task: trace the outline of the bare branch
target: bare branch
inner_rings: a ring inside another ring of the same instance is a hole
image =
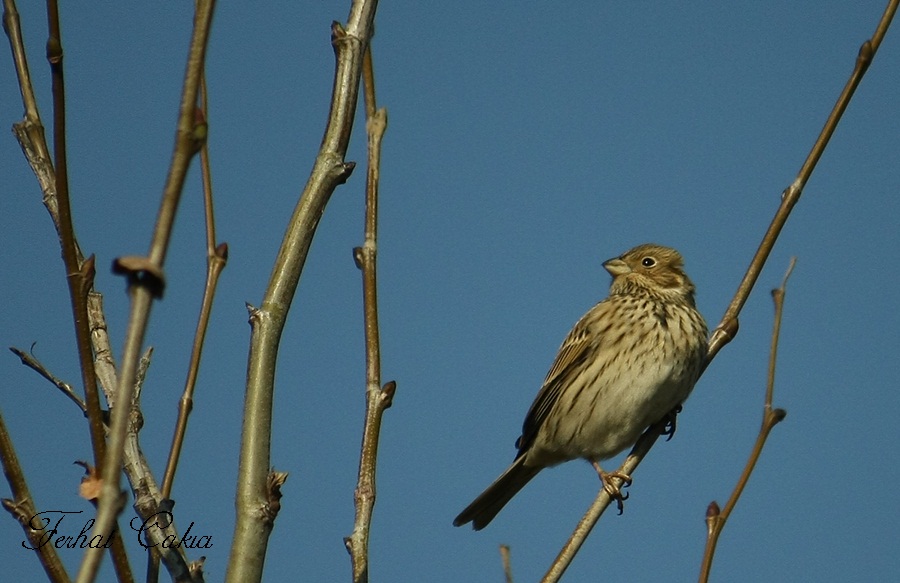
[[[103,488],[92,534],[109,532],[117,513],[116,501],[119,496],[119,476],[121,470],[130,410],[133,392],[138,373],[138,362],[148,321],[152,300],[162,294],[164,283],[162,270],[175,217],[189,164],[206,137],[206,124],[198,124],[195,115],[200,79],[206,52],[215,0],[197,0],[193,32],[188,56],[172,161],[166,182],[149,252],[147,258],[121,258],[114,263],[114,270],[127,276],[131,307],[116,396],[120,404],[112,410],[110,441],[103,467]],[[102,554],[89,548],[85,553],[77,579],[78,583],[89,583],[95,579]],[[178,580],[191,580],[197,574],[190,572],[171,573]]]
[[[76,393],[70,384],[63,381],[54,375],[35,357],[15,347],[9,347],[10,351],[17,355],[23,364],[34,370],[57,387],[66,396],[76,404],[85,416],[87,416],[87,408],[83,401]]]
[[[817,163],[825,149],[852,97],[873,59],[898,7],[898,0],[890,0],[872,38],[862,43],[852,72],[813,146],[793,183],[784,190],[781,203],[755,255],[719,325],[713,332],[710,341],[707,364],[712,360],[721,348],[733,338],[732,329],[736,330],[738,316],[752,289],[792,209],[797,202]]]
[[[261,579],[267,545],[272,523],[265,519],[268,500],[267,480],[270,466],[271,421],[276,361],[281,334],[318,222],[331,195],[337,186],[345,182],[355,165],[344,161],[356,110],[363,57],[369,41],[377,2],[373,0],[355,0],[352,4],[346,28],[335,21],[332,25],[332,42],[337,59],[330,114],[318,155],[307,183],[295,209],[278,254],[261,306],[250,311],[251,335],[236,501],[237,518],[226,580],[233,583],[253,583]]]
[[[60,221],[56,190],[56,178],[35,96],[27,61],[18,12],[14,0],[4,0],[3,24],[10,44],[25,112],[24,119],[20,122],[13,125],[13,130],[43,192],[43,201],[50,215],[59,237],[61,237]],[[80,249],[77,254],[82,259]]]
[[[368,160],[364,245],[354,249],[354,256],[357,266],[362,270],[365,339],[366,353],[366,409],[355,499],[356,514],[353,533],[344,540],[351,557],[353,581],[357,583],[368,581],[368,544],[371,522],[376,496],[376,469],[379,437],[383,412],[390,406],[397,385],[392,380],[382,389],[377,299],[377,211],[381,146],[387,123],[387,115],[384,109],[376,109],[371,44],[365,55],[363,71],[365,101],[367,114]]]
[[[16,453],[1,413],[0,416],[0,460],[14,499],[2,499],[2,505],[21,525],[29,542],[30,548],[35,550],[43,568],[51,582],[68,583],[70,579],[52,544],[45,544],[47,540],[42,540],[39,529],[33,521],[37,520],[37,512]],[[23,540],[22,545],[26,546]]]
[[[795,180],[782,194],[782,201],[725,314],[711,336],[704,370],[714,358],[721,348],[736,335],[738,328],[738,316],[752,289],[791,211],[798,200],[804,187],[864,74],[875,55],[896,11],[899,0],[890,0],[872,38],[862,44],[855,66],[847,83]],[[597,497],[580,522],[542,580],[546,583],[558,581],[602,513],[612,500],[602,487]],[[666,426],[666,421],[662,420],[648,429],[640,438],[618,471],[630,476],[652,447]]]
[[[186,433],[188,420],[193,407],[193,396],[196,384],[204,342],[211,314],[212,305],[220,275],[226,264],[228,255],[228,247],[225,243],[215,246],[215,222],[213,206],[212,183],[208,145],[205,141],[200,150],[200,160],[204,199],[207,242],[207,266],[206,281],[184,388],[179,404],[178,415],[160,492],[163,500],[170,498]],[[201,122],[208,125],[208,108],[205,73],[201,77],[200,105],[197,111],[197,115]],[[155,583],[158,579],[159,554],[155,552],[148,554],[147,583]]]
[[[95,270],[93,256],[82,262],[75,238],[70,201],[67,169],[65,84],[64,79],[63,50],[57,0],[47,0],[49,37],[47,43],[47,57],[51,72],[53,107],[53,130],[55,183],[59,215],[59,233],[70,296],[87,413],[95,463],[98,469],[102,469],[106,443],[93,360],[87,311],[87,294],[93,286]]]
[[[787,412],[782,409],[772,409],[777,351],[781,325],[787,281],[795,266],[796,259],[792,258],[780,287],[772,290],[775,312],[768,371],[768,378],[764,404],[762,426],[745,467],[724,509],[720,509],[715,500],[708,505],[706,519],[708,528],[706,545],[699,578],[700,583],[704,583],[708,580],[717,542],[727,520],[740,497],[759,458],[768,436],[774,426],[785,418]]]
[[[93,286],[94,266],[93,256],[85,261],[75,235],[69,202],[66,157],[65,89],[63,70],[63,55],[57,1],[53,0],[47,2],[49,37],[47,44],[47,56],[51,70],[54,117],[54,151],[56,159],[56,169],[51,161],[27,63],[18,14],[13,0],[4,0],[4,28],[9,38],[25,112],[25,119],[12,126],[24,153],[36,176],[43,192],[43,201],[55,226],[62,251],[70,294],[80,365],[86,400],[76,400],[88,418],[95,461],[99,468],[105,456],[105,413],[101,410],[91,347],[91,332],[94,327],[93,313],[88,307],[88,297]],[[118,579],[125,583],[133,580],[120,535],[115,535],[112,540],[111,554]]]
[[[87,416],[86,406],[69,384],[56,377],[39,361],[35,357],[11,346],[10,350],[18,356],[24,364],[37,372],[56,386],[79,407],[86,418]],[[117,577],[120,582],[125,583],[133,582],[133,578],[122,539],[118,527],[115,527],[110,540],[110,548]],[[22,517],[24,508],[32,508],[21,501],[15,504],[16,511],[9,510],[18,518]],[[34,531],[34,527],[22,523],[24,527]],[[96,474],[96,468],[91,467],[92,474]],[[89,465],[81,462],[87,469]],[[98,298],[100,294],[95,294]],[[33,512],[30,516],[34,516]]]
[[[211,313],[213,301],[220,275],[226,264],[228,256],[228,247],[225,243],[215,246],[215,229],[211,183],[211,175],[209,167],[208,149],[205,142],[201,149],[201,163],[203,179],[206,214],[207,248],[207,267],[206,280],[188,368],[188,373],[179,407],[178,416],[162,485],[162,494],[165,499],[170,496],[177,466],[184,440],[189,416],[193,406],[193,398],[203,347]],[[206,111],[205,81],[204,90],[201,95],[203,103],[202,112]]]

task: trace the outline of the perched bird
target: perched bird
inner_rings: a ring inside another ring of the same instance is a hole
[[[630,477],[621,473],[606,474],[598,464],[633,445],[644,430],[670,413],[688,397],[700,373],[707,349],[707,326],[695,306],[694,285],[683,270],[683,259],[675,249],[646,243],[602,264],[613,277],[608,298],[597,304],[578,321],[563,342],[553,364],[524,421],[522,433],[516,443],[518,452],[511,466],[454,519],[455,527],[471,522],[477,531],[485,527],[514,495],[544,468],[581,457],[594,465],[607,492],[621,501],[621,492],[608,478],[615,476],[630,484]]]

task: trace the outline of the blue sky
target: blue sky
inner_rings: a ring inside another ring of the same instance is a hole
[[[381,2],[374,45],[379,102],[390,112],[383,153],[379,256],[380,309],[384,379],[399,383],[393,407],[385,414],[371,545],[372,580],[502,581],[498,544],[510,544],[516,580],[538,580],[597,491],[596,475],[578,461],[542,473],[481,533],[451,527],[453,517],[510,463],[522,420],[568,328],[608,290],[602,261],[644,241],[678,247],[698,288],[698,305],[712,327],[719,321],[787,185],[792,181],[853,66],[859,44],[873,33],[884,2],[802,2],[703,5]],[[898,275],[891,258],[900,243],[900,132],[897,31],[891,30],[785,229],[742,315],[740,335],[714,362],[685,406],[674,441],[659,443],[636,473],[624,516],[605,515],[567,573],[566,580],[695,580],[704,542],[706,505],[729,495],[759,429],[772,319],[769,289],[778,285],[792,255],[798,258],[786,303],[774,405],[787,409],[720,541],[712,578],[730,581],[888,580],[900,573],[896,442],[900,394]],[[185,452],[174,489],[179,522],[214,538],[205,566],[210,582],[224,578],[234,520],[233,501],[249,333],[244,302],[259,303],[285,226],[312,165],[327,114],[333,68],[328,23],[347,18],[347,1],[274,3],[250,10],[238,3],[219,3],[208,58],[210,140],[219,240],[229,242],[230,256],[217,296]],[[362,242],[363,165],[333,196],[320,225],[283,338],[277,376],[272,464],[290,475],[268,552],[267,579],[342,580],[351,569],[341,539],[350,533],[364,397],[361,281],[350,251]],[[69,112],[69,167],[76,229],[83,249],[98,256],[97,289],[104,293],[115,354],[120,356],[127,310],[124,283],[107,269],[114,257],[146,252],[170,155],[191,16],[189,2],[61,7]],[[10,133],[0,140],[1,345],[29,348],[59,376],[76,384],[79,378],[62,261],[34,178]],[[206,266],[197,166],[191,170],[168,256],[166,297],[155,306],[147,340],[156,349],[143,394],[145,452],[158,476],[162,473],[186,368]],[[9,353],[0,359],[0,403],[40,508],[91,511],[76,494],[81,471],[72,461],[91,457],[86,424],[74,406]],[[45,59],[46,18],[36,4],[19,5],[45,124],[52,118]],[[6,516],[0,522],[0,562],[11,581],[41,577],[38,562],[21,547],[22,530]],[[22,118],[11,57],[0,58],[0,111],[5,128]],[[348,160],[365,161],[363,124],[357,122]],[[138,574],[143,573],[143,551],[129,537],[129,552]],[[66,550],[62,557],[73,575],[81,556]]]

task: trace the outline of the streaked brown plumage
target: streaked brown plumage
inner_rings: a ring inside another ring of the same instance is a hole
[[[455,527],[471,522],[476,531],[486,526],[511,498],[542,469],[579,457],[595,463],[614,456],[634,444],[647,427],[660,420],[688,397],[698,377],[707,347],[707,327],[695,305],[693,284],[683,270],[683,259],[675,249],[646,243],[602,264],[613,277],[609,295],[584,315],[567,335],[545,380],[524,421],[522,434],[517,442],[518,454],[510,467],[453,520]],[[612,493],[617,492],[606,479],[604,486]]]

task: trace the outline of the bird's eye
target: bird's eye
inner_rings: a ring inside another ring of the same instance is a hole
[[[648,257],[643,258],[641,262],[642,266],[646,268],[651,268],[655,266],[657,261],[653,258],[648,256]]]

